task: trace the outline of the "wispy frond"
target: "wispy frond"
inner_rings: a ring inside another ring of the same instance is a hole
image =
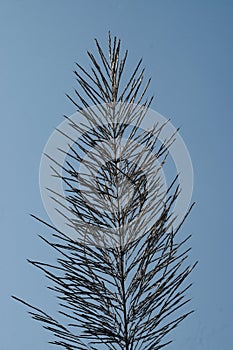
[[[59,301],[61,318],[68,320],[65,326],[42,311],[24,302],[31,309],[30,313],[34,319],[41,321],[55,336],[53,343],[67,349],[95,349],[156,350],[166,346],[171,342],[166,335],[193,311],[182,311],[182,307],[189,301],[185,295],[191,284],[185,282],[195,265],[190,266],[187,262],[189,249],[186,244],[189,237],[179,241],[174,224],[173,207],[180,193],[176,175],[169,188],[165,188],[162,178],[162,171],[169,152],[169,148],[175,140],[175,133],[161,144],[158,138],[165,125],[154,124],[149,130],[143,130],[142,124],[152,100],[145,98],[150,81],[144,82],[144,70],[141,59],[127,81],[123,75],[128,53],[121,54],[121,42],[116,37],[112,40],[109,33],[107,56],[96,39],[97,55],[88,52],[92,67],[88,71],[77,63],[75,74],[79,87],[74,91],[75,97],[68,96],[85,119],[85,123],[79,123],[70,118],[68,120],[72,128],[81,134],[78,140],[74,140],[67,134],[60,131],[70,145],[65,164],[60,164],[49,155],[54,175],[63,181],[65,192],[64,196],[50,189],[58,210],[64,219],[77,235],[78,239],[71,238],[67,233],[39,219],[44,224],[51,228],[55,243],[42,237],[47,244],[58,252],[59,256],[55,265],[33,261],[29,262],[44,272],[53,283],[49,288],[55,292]],[[86,171],[80,171],[80,162]]]

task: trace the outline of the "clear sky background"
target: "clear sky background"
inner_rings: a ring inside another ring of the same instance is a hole
[[[89,64],[85,51],[94,49],[94,37],[105,45],[108,30],[122,39],[123,46],[129,49],[129,62],[134,63],[143,56],[148,76],[152,77],[150,92],[156,96],[152,107],[166,117],[170,118],[174,126],[181,127],[181,133],[191,154],[195,175],[193,200],[198,203],[184,226],[187,233],[193,232],[191,260],[199,259],[199,264],[192,276],[195,285],[189,293],[192,297],[191,306],[197,311],[173,333],[174,343],[167,349],[174,350],[228,350],[233,348],[233,317],[232,248],[233,244],[232,209],[232,190],[233,168],[232,164],[233,90],[233,1],[227,0],[81,0],[0,0],[0,51],[1,181],[1,202],[0,207],[1,241],[0,267],[1,275],[0,300],[1,307],[0,324],[0,349],[5,350],[48,350],[56,347],[46,343],[52,337],[28,316],[24,307],[9,297],[14,294],[48,310],[56,310],[55,298],[46,288],[48,282],[41,273],[27,263],[26,258],[48,261],[54,258],[54,253],[40,241],[36,234],[46,232],[45,228],[29,217],[30,212],[47,219],[41,201],[38,182],[39,163],[43,148],[51,132],[63,120],[62,114],[71,115],[75,110],[65,97],[65,93],[71,93],[76,84],[73,72],[75,60],[88,68]]]

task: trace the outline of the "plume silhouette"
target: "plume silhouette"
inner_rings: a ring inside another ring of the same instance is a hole
[[[162,144],[158,141],[164,125],[155,124],[147,131],[140,126],[153,100],[145,97],[150,81],[144,82],[144,70],[141,66],[141,59],[128,79],[123,74],[128,53],[120,54],[121,42],[116,37],[112,40],[109,33],[107,56],[96,39],[97,55],[87,52],[92,64],[89,72],[78,64],[75,74],[79,87],[75,92],[76,98],[67,95],[84,119],[86,123],[79,123],[67,117],[71,127],[81,135],[78,140],[71,140],[68,134],[63,134],[69,144],[69,150],[64,164],[60,164],[49,155],[54,175],[61,179],[65,188],[65,197],[49,189],[61,215],[78,238],[73,237],[37,217],[34,217],[51,229],[54,242],[40,236],[48,245],[56,250],[59,256],[55,265],[34,261],[28,261],[43,272],[54,283],[49,288],[55,292],[59,300],[62,322],[19,298],[13,297],[29,307],[29,312],[34,319],[42,322],[44,327],[55,335],[51,343],[66,349],[94,349],[157,350],[166,346],[171,342],[166,335],[191,313],[180,310],[189,300],[185,295],[191,284],[185,281],[196,264],[190,265],[186,262],[189,250],[185,245],[190,236],[182,240],[178,239],[177,234],[184,220],[180,224],[177,228],[173,227],[174,220],[173,207],[180,193],[177,175],[166,190],[163,186],[161,172],[169,153],[169,148],[176,138],[174,134]],[[85,172],[80,170],[80,164],[85,168]]]

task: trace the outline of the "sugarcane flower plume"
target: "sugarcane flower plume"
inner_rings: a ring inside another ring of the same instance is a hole
[[[107,55],[96,39],[97,55],[88,52],[92,67],[88,70],[77,63],[75,74],[79,86],[75,91],[75,97],[68,96],[78,111],[66,118],[54,132],[46,145],[40,168],[41,192],[44,204],[52,223],[37,219],[50,227],[55,241],[39,236],[60,254],[55,265],[33,261],[29,262],[42,270],[53,283],[50,287],[57,295],[60,307],[58,319],[19,299],[30,307],[31,316],[41,322],[56,336],[52,343],[66,349],[94,349],[156,350],[171,344],[167,334],[192,312],[186,309],[187,298],[186,293],[192,284],[187,279],[195,264],[187,264],[189,248],[187,242],[190,236],[179,238],[181,227],[191,208],[190,202],[192,191],[192,166],[187,149],[178,131],[170,122],[151,109],[152,98],[145,97],[151,80],[144,82],[144,70],[141,59],[128,77],[125,72],[128,51],[121,55],[121,41],[109,34]],[[166,178],[165,167],[171,157],[177,170],[169,184]]]

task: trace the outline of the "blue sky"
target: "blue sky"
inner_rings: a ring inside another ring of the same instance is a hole
[[[73,72],[75,60],[88,68],[86,50],[93,50],[95,36],[105,45],[108,30],[122,39],[123,46],[129,49],[129,62],[134,64],[142,57],[148,74],[152,79],[150,93],[156,95],[152,107],[166,117],[170,118],[174,126],[181,127],[181,134],[188,148],[193,162],[195,178],[193,200],[198,202],[183,228],[189,233],[193,233],[191,259],[200,261],[192,277],[194,285],[190,293],[195,314],[183,323],[173,335],[174,342],[169,349],[227,350],[232,348],[233,303],[232,260],[233,231],[232,218],[232,188],[233,168],[232,164],[233,58],[233,2],[225,0],[147,0],[143,1],[133,0],[44,0],[40,1],[20,0],[7,0],[0,3],[0,53],[1,169],[1,266],[1,317],[0,321],[1,349],[6,350],[53,349],[47,342],[51,336],[26,314],[25,308],[10,299],[10,294],[16,294],[35,304],[56,311],[54,298],[45,287],[48,283],[41,274],[26,263],[26,258],[48,261],[54,258],[54,253],[40,241],[35,234],[47,231],[30,217],[28,213],[33,213],[46,219],[39,192],[38,175],[40,158],[44,146],[53,129],[62,121],[62,114],[71,115],[75,109],[66,98],[64,93],[71,93],[75,83]]]

